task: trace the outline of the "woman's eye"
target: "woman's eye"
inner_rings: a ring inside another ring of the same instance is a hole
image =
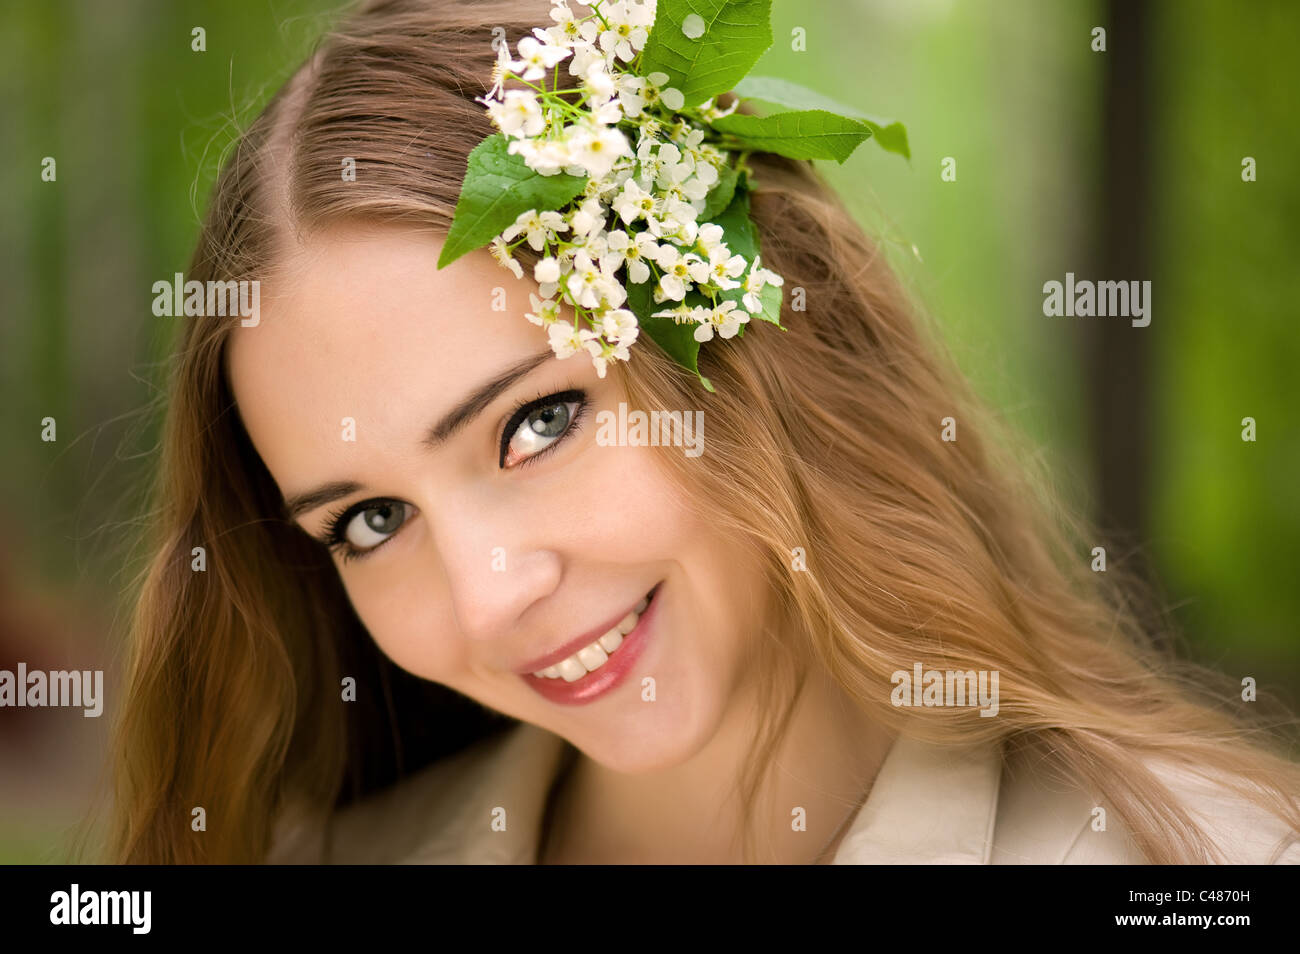
[[[524,417],[510,439],[506,449],[504,466],[509,467],[540,452],[555,443],[571,425],[581,401],[574,400],[556,402],[535,408]]]
[[[372,549],[382,543],[396,532],[405,521],[407,514],[407,505],[397,501],[388,501],[367,507],[356,514],[343,529],[342,537],[353,549],[362,551]]]

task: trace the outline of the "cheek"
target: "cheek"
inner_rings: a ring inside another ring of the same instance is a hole
[[[747,642],[757,631],[764,608],[762,564],[756,551],[709,519],[707,511],[702,513],[688,505],[698,491],[679,487],[656,460],[661,448],[625,448],[619,480],[628,493],[611,535],[621,535],[620,559],[645,564],[649,583],[665,577],[671,592],[670,611],[664,618],[670,632],[666,652],[656,660],[665,685],[690,686],[691,708],[710,704],[704,698],[725,697],[745,668]]]
[[[596,461],[591,487],[597,488],[591,495],[591,520],[582,532],[591,548],[586,555],[590,561],[630,564],[680,560],[689,549],[700,545],[704,528],[698,516],[686,505],[687,493],[673,483],[657,456],[665,451],[652,447],[592,447],[591,452]]]
[[[456,628],[450,600],[436,571],[412,572],[415,567],[429,565],[417,557],[408,557],[405,563],[394,563],[384,570],[362,579],[355,578],[345,586],[356,612],[381,651],[400,667],[423,678],[441,681],[464,667],[464,642],[452,637]]]

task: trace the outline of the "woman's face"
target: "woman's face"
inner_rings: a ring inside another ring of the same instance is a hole
[[[263,296],[261,324],[235,328],[228,355],[235,401],[252,441],[305,532],[325,541],[335,517],[335,564],[354,608],[383,652],[406,670],[562,736],[609,769],[633,772],[678,765],[701,749],[721,724],[746,677],[744,644],[759,624],[761,575],[752,552],[691,514],[655,456],[684,449],[598,444],[597,413],[615,413],[626,396],[615,369],[600,379],[586,353],[561,360],[551,354],[544,329],[524,319],[537,283],[507,274],[484,249],[437,270],[441,239],[396,228],[349,225],[317,235],[295,249]],[[653,589],[653,599],[640,616],[628,617]],[[544,662],[556,677],[533,676]]]

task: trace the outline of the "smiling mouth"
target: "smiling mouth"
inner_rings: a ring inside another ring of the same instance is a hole
[[[532,673],[537,678],[559,680],[571,683],[601,669],[619,649],[625,638],[636,626],[641,614],[645,611],[659,586],[657,583],[627,615],[595,641],[562,661],[545,669]]]

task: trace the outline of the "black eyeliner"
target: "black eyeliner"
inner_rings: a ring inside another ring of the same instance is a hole
[[[408,504],[393,498],[369,498],[329,515],[320,535],[316,539],[332,551],[337,553],[344,562],[365,557],[395,538],[400,529],[377,545],[365,550],[360,550],[352,546],[344,535],[346,527],[356,514],[380,504],[397,504],[409,509]]]
[[[504,470],[504,464],[510,441],[519,426],[528,415],[537,410],[563,403],[575,402],[580,405],[576,418],[585,405],[587,398],[584,391],[575,388],[541,397],[522,404],[513,412],[502,431],[499,448],[499,468]],[[564,433],[573,427],[572,421]]]

